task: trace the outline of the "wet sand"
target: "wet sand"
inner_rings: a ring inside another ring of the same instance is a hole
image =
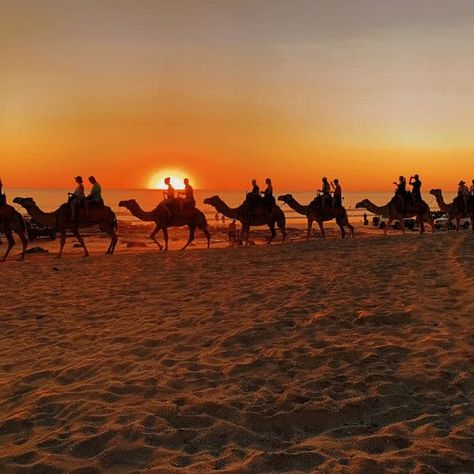
[[[36,254],[22,264],[11,260],[1,266],[0,295],[0,472],[77,473],[111,472],[200,473],[326,472],[337,473],[466,473],[474,471],[473,367],[474,329],[474,236],[473,232],[359,237],[354,240],[322,239],[279,245],[163,253],[124,246],[114,257],[98,255],[88,259],[80,258],[81,249],[71,249],[72,240],[62,261]]]

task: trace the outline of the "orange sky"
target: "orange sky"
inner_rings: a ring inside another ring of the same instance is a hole
[[[318,188],[321,176],[339,177],[347,190],[386,190],[399,174],[421,173],[424,183],[452,190],[460,179],[474,179],[474,106],[474,40],[473,35],[474,3],[467,0],[402,0],[381,2],[377,0],[266,1],[204,2],[197,0],[160,2],[152,1],[110,0],[73,2],[19,0],[2,6],[0,37],[0,175],[8,186],[42,186],[71,187],[74,174],[95,175],[107,187],[146,187],[155,173],[172,168],[192,177],[197,187],[211,189],[245,189],[250,179],[270,176],[279,188],[300,190]]]

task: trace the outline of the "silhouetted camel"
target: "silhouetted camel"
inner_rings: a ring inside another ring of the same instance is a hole
[[[26,252],[28,241],[26,235],[26,230],[23,218],[19,212],[15,210],[15,208],[9,205],[0,206],[0,231],[4,234],[7,241],[7,248],[3,257],[0,262],[4,262],[7,258],[15,243],[13,232],[17,234],[22,242],[22,252],[18,259],[23,260]]]

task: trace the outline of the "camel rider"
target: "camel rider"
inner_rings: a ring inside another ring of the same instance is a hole
[[[100,205],[104,205],[103,200],[101,192],[101,187],[94,176],[90,176],[89,181],[92,185],[92,187],[90,193],[87,197],[87,201],[91,204]]]
[[[403,175],[399,177],[399,182],[393,182],[396,186],[395,194],[399,199],[401,203],[402,208],[402,213],[406,212],[405,211],[405,201],[407,193],[406,188],[406,180]]]
[[[2,188],[3,186],[1,178],[0,179],[0,206],[6,206],[6,195],[2,193]]]
[[[322,202],[322,208],[324,209],[326,205],[326,203],[329,199],[331,202],[331,206],[333,206],[332,199],[330,192],[331,188],[328,180],[327,177],[323,177],[322,180],[321,196]]]
[[[194,198],[193,189],[191,185],[189,183],[189,179],[185,178],[183,182],[185,186],[184,191],[180,191],[178,194],[178,197],[183,195],[183,199],[180,203],[180,214],[182,213],[183,209],[185,206],[189,208],[194,208],[196,203]]]
[[[172,217],[173,213],[172,210],[172,206],[175,200],[175,190],[173,186],[171,184],[171,179],[172,178],[168,177],[164,180],[165,185],[167,186],[166,190],[163,191],[163,195],[164,199],[162,203],[164,208],[167,212],[169,217]]]
[[[470,192],[471,196],[474,196],[474,180],[473,178],[472,183],[470,187]],[[1,185],[0,187],[0,194],[1,192]]]
[[[334,191],[333,208],[335,204],[337,206],[342,206],[342,189],[338,179],[334,179],[334,181],[331,181],[331,187],[332,187]]]
[[[469,191],[469,189],[464,181],[461,180],[459,183],[458,190],[458,197],[460,197],[464,207],[464,212],[468,212]]]
[[[258,206],[260,202],[260,189],[255,179],[253,179],[252,182],[252,188],[251,192],[247,193],[246,200],[246,201],[248,205],[249,214],[253,214],[253,212]]]
[[[265,182],[267,186],[266,187],[266,188],[262,193],[264,200],[264,205],[271,210],[275,204],[275,200],[273,194],[273,189],[272,182],[270,178],[266,178]]]
[[[422,202],[421,191],[422,182],[420,181],[419,176],[418,174],[413,175],[415,176],[410,177],[409,183],[412,187],[412,194],[413,202],[416,203],[420,203]]]
[[[69,201],[71,213],[71,221],[75,220],[77,211],[80,206],[85,202],[85,191],[83,182],[83,178],[81,176],[77,176],[74,178],[76,183],[76,187],[73,193],[68,193],[69,197]]]

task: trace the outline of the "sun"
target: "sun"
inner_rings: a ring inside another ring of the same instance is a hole
[[[165,169],[154,173],[148,180],[148,188],[153,189],[166,189],[166,185],[164,184],[164,180],[167,176],[171,178],[171,185],[176,189],[184,189],[183,179],[188,178],[192,184],[193,180],[192,177],[188,174],[180,170],[172,169]]]

